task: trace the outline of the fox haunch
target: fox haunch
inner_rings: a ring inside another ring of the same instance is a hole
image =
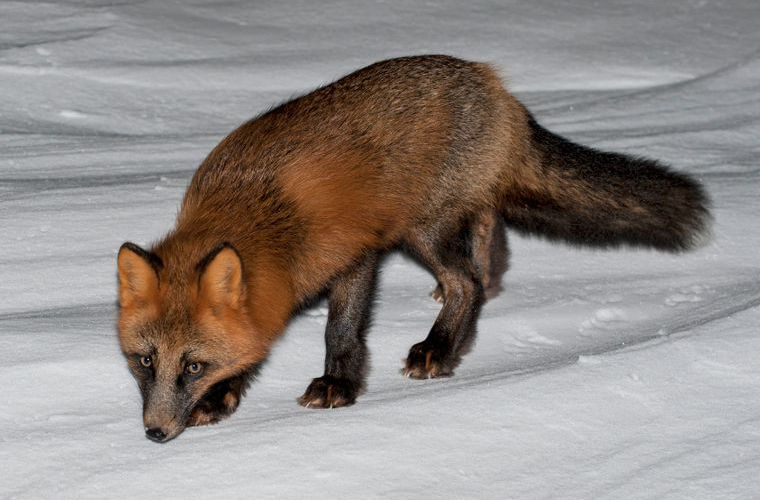
[[[402,372],[411,378],[449,377],[473,343],[481,303],[498,292],[508,253],[503,227],[574,244],[608,247],[627,245],[673,251],[687,250],[706,238],[710,222],[706,196],[698,183],[651,160],[595,150],[569,142],[539,126],[525,107],[506,91],[493,67],[446,56],[417,56],[381,61],[275,108],[246,123],[222,140],[198,168],[187,190],[174,229],[147,251],[129,242],[121,247],[118,258],[120,312],[118,321],[120,344],[144,396],[143,418],[149,439],[168,441],[188,426],[215,422],[234,412],[251,379],[292,316],[303,303],[324,292],[329,298],[324,375],[313,380],[299,400],[303,406],[324,408],[351,405],[363,390],[368,358],[365,340],[381,255],[398,248],[415,256],[432,271],[440,285],[433,295],[444,304],[427,338],[411,347]]]

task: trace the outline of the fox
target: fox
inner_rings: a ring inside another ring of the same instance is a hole
[[[166,443],[188,427],[216,423],[233,413],[291,318],[317,297],[326,297],[328,303],[323,374],[310,382],[297,402],[307,408],[336,408],[352,405],[365,390],[369,355],[366,342],[381,261],[388,252],[404,251],[430,270],[439,284],[432,295],[443,304],[427,336],[410,348],[400,373],[415,380],[451,376],[475,341],[478,316],[485,301],[499,293],[509,254],[506,229],[574,245],[608,248],[627,246],[679,253],[700,246],[709,238],[711,219],[708,196],[699,181],[651,159],[598,150],[572,142],[543,128],[506,88],[496,67],[441,54],[392,58],[372,64],[306,94],[283,103],[242,124],[223,139],[198,166],[187,188],[173,229],[147,249],[126,241],[117,255],[119,344],[142,395],[144,429],[148,440]]]

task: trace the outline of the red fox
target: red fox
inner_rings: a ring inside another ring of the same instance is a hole
[[[476,323],[483,301],[497,292],[508,254],[503,224],[521,232],[576,244],[609,247],[628,245],[675,251],[687,250],[704,240],[710,225],[707,196],[696,180],[647,159],[599,151],[573,143],[541,127],[525,107],[509,94],[492,66],[441,55],[396,58],[375,63],[305,95],[285,103],[240,126],[217,145],[194,174],[179,211],[175,228],[148,250],[126,242],[118,253],[120,344],[142,393],[146,437],[158,442],[170,441],[187,426],[214,423],[235,411],[251,379],[299,306],[325,292],[329,303],[324,374],[312,381],[297,402],[312,409],[350,406],[364,389],[368,355],[365,341],[381,255],[394,249],[405,250],[427,266],[438,280],[442,308],[426,339],[411,347],[402,374],[415,379],[450,376],[475,339]]]

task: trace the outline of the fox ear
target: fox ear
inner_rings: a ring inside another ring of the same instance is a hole
[[[121,308],[144,307],[156,300],[159,286],[158,274],[163,266],[161,259],[156,255],[147,251],[132,243],[126,242],[121,247],[118,254],[119,300]]]
[[[209,305],[215,308],[221,306],[228,306],[234,308],[242,306],[245,288],[243,276],[243,265],[239,254],[230,243],[225,242],[216,247],[198,263],[197,268],[199,275],[198,281],[199,287],[199,297]]]

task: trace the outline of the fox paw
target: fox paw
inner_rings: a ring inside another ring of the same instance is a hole
[[[359,392],[356,384],[346,379],[327,376],[322,377],[313,379],[303,395],[298,399],[298,403],[307,408],[334,408],[353,405]]]
[[[458,363],[458,360],[451,360],[448,351],[444,351],[440,346],[426,340],[415,345],[411,348],[408,356],[405,361],[405,366],[402,370],[402,375],[408,378],[424,379],[453,376],[453,370]]]
[[[201,399],[195,406],[190,415],[186,424],[188,426],[197,426],[213,424],[229,416],[237,409],[240,400],[236,392],[230,390],[219,397]]]

